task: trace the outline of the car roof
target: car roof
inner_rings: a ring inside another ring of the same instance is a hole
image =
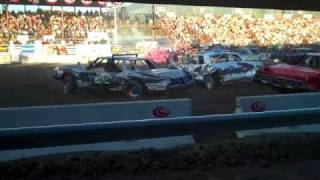
[[[291,49],[298,50],[314,50],[311,48],[293,48]]]
[[[220,51],[220,50],[216,51],[208,51],[199,53],[199,55],[205,55],[220,54],[234,54],[239,55],[239,53],[231,51],[223,50]]]
[[[113,59],[111,58],[115,59],[128,60],[134,61],[135,60],[147,60],[141,57],[137,57],[127,56],[114,56],[116,57],[108,56],[102,56],[104,57],[99,57],[96,59]]]

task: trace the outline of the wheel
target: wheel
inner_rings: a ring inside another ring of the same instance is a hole
[[[144,90],[143,86],[140,82],[132,80],[130,82],[129,80],[126,84],[124,91],[127,96],[133,98],[138,98],[143,96],[143,90]]]
[[[216,87],[217,83],[217,78],[215,78],[211,75],[206,75],[204,78],[205,85],[206,89],[211,90],[212,90]]]
[[[73,77],[70,75],[65,75],[63,78],[63,93],[65,94],[69,94],[73,92],[74,91],[75,85]]]

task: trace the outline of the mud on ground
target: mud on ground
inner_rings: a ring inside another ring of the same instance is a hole
[[[49,64],[42,64],[38,65],[0,65],[0,107],[27,106],[61,104],[72,104],[81,103],[104,102],[127,101],[133,101],[121,93],[108,92],[101,90],[78,90],[75,94],[67,95],[63,94],[61,83],[51,77],[52,70],[57,65]],[[233,84],[223,85],[212,91],[208,91],[204,88],[197,85],[184,91],[175,92],[168,97],[164,97],[151,95],[146,95],[143,100],[161,99],[168,98],[191,98],[193,103],[192,107],[193,115],[200,115],[226,113],[233,113],[235,109],[235,98],[239,96],[264,95],[269,94],[277,94],[279,92],[265,85],[259,84],[252,82],[241,82]]]

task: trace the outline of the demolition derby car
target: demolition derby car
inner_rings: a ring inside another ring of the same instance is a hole
[[[88,87],[105,87],[112,91],[121,91],[130,97],[140,97],[147,92],[168,92],[174,90],[191,86],[193,83],[192,76],[187,72],[178,69],[156,68],[155,64],[145,59],[139,58],[135,55],[125,54],[127,55],[114,55],[111,57],[100,57],[88,64],[88,66],[79,65],[59,66],[55,68],[53,74],[54,78],[62,81],[64,93],[72,93],[75,88]]]
[[[238,53],[225,51],[204,51],[206,52],[201,52],[190,58],[189,62],[185,62],[180,65],[173,65],[176,67],[184,70],[191,73],[195,81],[202,83],[204,83],[206,88],[210,90],[214,89],[218,84],[232,81],[237,80],[248,79],[252,79],[254,76],[257,68],[264,65],[261,61],[243,61]]]
[[[256,81],[271,85],[275,87],[286,89],[307,90],[320,90],[320,53],[308,53],[299,59],[292,60],[288,61],[290,63],[286,64],[284,63],[280,64],[263,67],[258,69],[255,78]]]

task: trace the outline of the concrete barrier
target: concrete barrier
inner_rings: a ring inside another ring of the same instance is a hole
[[[9,53],[1,52],[0,53],[0,65],[3,64],[10,64],[11,62],[11,57]]]
[[[0,115],[1,119],[0,124],[0,128],[11,128],[24,127],[43,126],[58,125],[87,123],[98,122],[107,122],[116,121],[133,120],[168,117],[168,118],[173,117],[191,116],[191,99],[176,99],[174,100],[165,100],[143,101],[122,102],[108,103],[77,104],[67,105],[40,106],[28,107],[0,108]]]
[[[283,110],[294,109],[309,108],[313,108],[320,107],[320,93],[300,93],[296,94],[291,94],[273,95],[255,96],[237,97],[236,102],[236,113],[245,112],[261,112],[266,111]]]
[[[316,108],[320,107],[320,93],[299,93],[297,94],[270,95],[260,96],[237,97],[236,102],[236,109],[235,113],[256,112],[272,111],[283,110],[297,109],[308,108]],[[239,131],[237,133],[238,137],[242,137],[259,135],[263,134],[286,133],[309,133],[320,132],[320,124],[314,124],[310,125],[304,125],[292,126],[277,128],[271,128],[255,130]]]

